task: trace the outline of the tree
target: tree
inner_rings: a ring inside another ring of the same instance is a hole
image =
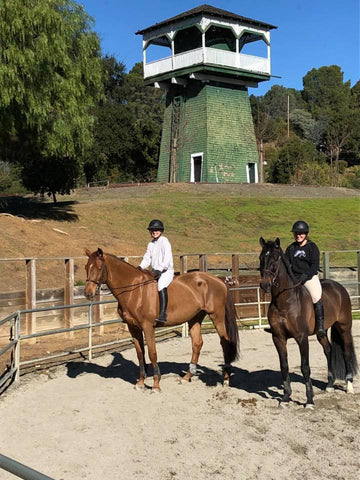
[[[302,165],[318,161],[320,160],[319,155],[314,145],[308,141],[301,141],[297,136],[293,137],[280,148],[278,160],[272,163],[269,174],[270,183],[291,183],[294,178],[295,172],[300,169],[301,170]]]
[[[136,63],[124,80],[124,91],[127,104],[135,119],[133,126],[135,139],[131,156],[134,166],[134,175],[139,180],[146,180],[155,178],[159,155],[164,107],[164,101],[165,97],[163,91],[144,84],[143,75],[143,64],[140,62]]]
[[[313,69],[306,74],[303,79],[303,98],[307,101],[309,110],[311,111],[315,118],[322,122],[324,126],[322,137],[322,148],[328,158],[333,171],[333,185],[338,185],[339,163],[341,155],[344,151],[351,151],[354,147],[354,138],[359,138],[360,111],[358,105],[358,87],[352,92],[349,81],[343,83],[343,73],[338,65],[327,66],[317,69]]]
[[[29,158],[27,162],[22,165],[21,177],[23,185],[34,193],[47,194],[52,196],[54,203],[56,203],[56,194],[69,194],[71,190],[76,187],[76,181],[80,171],[79,164],[70,157],[40,157]]]
[[[343,83],[343,73],[339,66],[334,65],[330,66],[324,66],[319,68],[310,70],[303,78],[303,90],[302,95],[307,104],[309,111],[318,119],[325,116],[328,118],[333,112],[342,110],[343,106],[349,106],[351,101],[351,96],[350,81]]]
[[[155,89],[144,85],[142,64],[138,62],[128,74],[124,73],[124,66],[112,57],[104,57],[102,61],[104,76],[104,89],[107,97],[94,110],[96,121],[94,129],[94,145],[87,155],[84,167],[85,174],[88,182],[101,179],[101,177],[110,178],[114,181],[144,181],[153,180],[156,174],[160,143],[163,111],[162,93]]]
[[[52,178],[44,179],[44,165],[47,160],[52,164],[57,161],[73,162],[75,166],[68,171],[71,178],[77,169],[76,165],[84,151],[92,142],[91,131],[93,120],[88,109],[101,98],[102,92],[99,40],[96,34],[91,31],[91,18],[86,14],[81,6],[70,0],[3,0],[0,5],[0,152],[1,158],[24,165],[23,172],[27,172],[27,165],[31,164],[44,184],[41,188],[54,196],[55,191],[46,189]],[[57,186],[57,191],[68,193],[71,182],[66,182],[66,172],[61,176],[65,182],[63,186]],[[39,190],[38,180],[33,186],[28,175],[26,182],[30,189]]]
[[[291,111],[295,109],[306,109],[306,105],[303,99],[302,100],[301,92],[291,88],[287,88],[279,85],[275,85],[263,96],[263,101],[265,109],[270,113],[271,117],[275,119],[280,118],[286,121],[288,112],[288,103]]]
[[[301,109],[295,109],[290,112],[290,123],[291,129],[296,135],[305,140],[309,140],[316,145],[320,143],[324,130],[325,126],[324,122],[320,120],[316,120],[309,111]]]

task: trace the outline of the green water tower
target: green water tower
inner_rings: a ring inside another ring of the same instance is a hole
[[[275,26],[245,17],[207,5],[202,5],[136,32],[142,36],[143,63],[145,84],[166,90],[166,104],[164,117],[157,180],[161,182],[258,182],[258,154],[248,93],[248,87],[257,87],[259,83],[270,79],[270,32]]]

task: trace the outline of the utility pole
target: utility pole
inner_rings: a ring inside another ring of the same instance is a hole
[[[289,139],[289,134],[290,130],[289,125],[289,95],[287,95],[287,136]]]

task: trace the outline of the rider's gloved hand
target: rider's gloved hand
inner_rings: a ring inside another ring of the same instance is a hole
[[[152,269],[152,273],[154,277],[155,280],[158,280],[160,277],[162,273],[160,270],[158,270]]]
[[[299,280],[301,283],[302,284],[303,284],[309,279],[307,274],[302,274],[299,279]]]

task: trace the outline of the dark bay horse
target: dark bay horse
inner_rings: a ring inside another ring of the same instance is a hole
[[[100,248],[92,253],[86,248],[85,252],[89,258],[85,268],[87,275],[84,294],[88,299],[92,299],[102,283],[106,283],[112,293],[118,301],[118,311],[120,316],[127,324],[136,349],[140,370],[139,377],[136,383],[136,388],[143,389],[146,376],[146,367],[144,345],[144,335],[147,344],[149,357],[153,368],[153,391],[160,391],[160,370],[157,363],[157,356],[154,331],[154,320],[158,311],[158,302],[157,285],[152,275],[148,272],[140,270],[114,255],[104,252]],[[180,275],[174,278],[168,288],[168,301],[166,326],[173,326],[188,322],[190,335],[192,343],[192,353],[189,369],[181,381],[188,382],[195,373],[203,342],[201,334],[201,322],[207,313],[210,317],[219,335],[224,357],[223,382],[228,383],[231,370],[231,364],[238,356],[238,347],[239,341],[235,310],[230,293],[224,282],[212,275],[202,272],[193,272]]]
[[[273,341],[279,356],[281,372],[284,384],[284,394],[280,405],[285,406],[289,404],[291,389],[288,370],[287,343],[288,338],[294,338],[299,347],[301,358],[301,370],[305,381],[307,402],[305,407],[314,408],[312,383],[310,378],[309,349],[308,336],[315,334],[315,318],[313,305],[311,297],[306,288],[293,277],[290,267],[280,246],[280,240],[266,241],[261,237],[259,241],[262,248],[260,256],[260,273],[261,277],[260,286],[267,293],[271,290],[271,301],[268,311],[268,319],[271,329]],[[353,393],[353,377],[357,372],[357,363],[351,330],[352,326],[352,317],[350,297],[346,289],[337,282],[330,280],[321,280],[324,311],[324,324],[325,330],[331,327],[331,345],[326,336],[317,338],[323,348],[327,360],[328,372],[328,378],[327,391],[334,391],[334,379],[346,380],[347,393]]]

